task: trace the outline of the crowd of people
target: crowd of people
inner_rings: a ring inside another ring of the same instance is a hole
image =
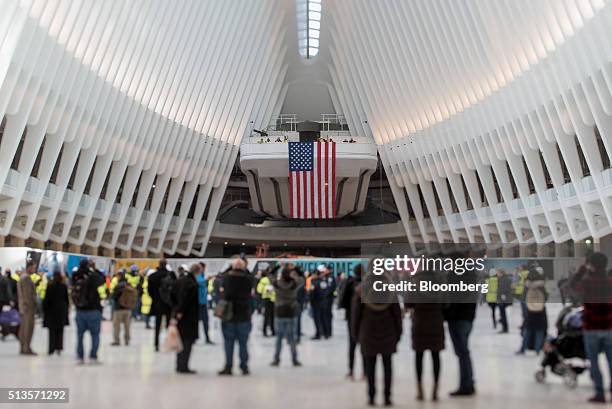
[[[175,328],[180,338],[176,359],[176,373],[194,374],[189,364],[192,347],[198,338],[200,322],[206,344],[213,344],[209,332],[210,312],[220,319],[225,363],[217,375],[232,376],[234,369],[234,348],[238,343],[238,367],[243,375],[250,375],[248,346],[254,312],[263,314],[263,337],[277,337],[270,366],[280,366],[282,345],[287,342],[293,366],[301,367],[298,350],[303,334],[301,322],[304,311],[309,310],[316,330],[311,339],[315,341],[333,337],[333,307],[344,309],[348,330],[347,379],[355,380],[356,356],[360,356],[363,364],[362,378],[366,379],[368,403],[375,405],[377,356],[381,356],[384,378],[384,405],[392,405],[392,357],[403,334],[403,319],[407,314],[411,320],[411,340],[415,356],[416,398],[423,401],[428,393],[422,382],[426,352],[431,356],[433,379],[430,396],[432,401],[438,401],[441,366],[440,352],[445,348],[446,328],[459,364],[459,386],[449,396],[472,396],[477,392],[469,344],[478,302],[412,302],[392,297],[374,302],[366,296],[371,289],[365,281],[369,276],[361,263],[349,274],[335,273],[323,263],[313,271],[303,271],[293,263],[281,263],[261,271],[249,272],[246,258],[236,257],[225,271],[210,275],[205,264],[198,262],[172,270],[166,260],[160,260],[156,269],[139,269],[135,264],[128,270],[121,269],[111,278],[97,268],[91,260],[85,259],[68,275],[56,268],[51,274],[39,273],[35,262],[30,261],[19,275],[6,270],[0,277],[0,309],[6,319],[8,311],[18,311],[17,326],[1,321],[3,338],[13,333],[18,337],[21,356],[36,356],[31,345],[37,314],[48,331],[48,354],[62,354],[64,326],[69,325],[72,307],[77,331],[76,363],[83,365],[86,361],[83,339],[88,332],[91,339],[91,348],[87,356],[88,363],[97,364],[104,302],[110,304],[112,325],[112,346],[130,345],[130,326],[133,319],[144,321],[147,328],[152,328],[154,349],[159,352],[162,328]],[[612,278],[607,269],[607,256],[594,252],[568,281],[574,304],[583,303],[584,345],[596,391],[590,402],[605,402],[603,379],[598,363],[599,354],[604,353],[612,371]],[[493,326],[501,325],[501,335],[510,332],[505,308],[516,300],[520,303],[522,316],[520,354],[533,349],[538,355],[543,350],[548,329],[546,277],[541,267],[535,264],[522,266],[514,279],[501,268],[488,278],[489,290],[484,299],[491,306]],[[463,274],[462,280],[476,279]]]

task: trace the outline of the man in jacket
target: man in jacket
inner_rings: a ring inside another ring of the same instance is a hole
[[[599,354],[604,353],[607,360],[610,373],[612,373],[612,279],[606,271],[608,259],[604,254],[595,252],[587,258],[586,268],[583,269],[572,278],[570,286],[584,299],[583,326],[583,336],[586,355],[590,362],[590,372],[595,388],[595,395],[588,400],[593,403],[605,403],[605,399],[602,374],[599,365]],[[609,388],[612,392],[612,382]]]
[[[115,307],[112,320],[113,322],[113,341],[112,346],[120,346],[120,327],[122,323],[124,327],[124,336],[125,346],[129,345],[130,337],[131,306],[123,304],[123,300],[128,297],[122,297],[126,291],[136,291],[135,289],[131,288],[124,274],[120,273],[118,277],[118,282],[112,293],[112,297]]]
[[[500,311],[500,324],[503,326],[499,333],[501,334],[508,333],[508,324],[506,311],[506,307],[512,304],[512,282],[510,278],[506,273],[504,269],[498,267],[497,272],[497,305]]]
[[[79,262],[78,270],[72,275],[71,282],[72,289],[71,292],[76,309],[77,341],[77,363],[80,365],[84,364],[84,349],[83,340],[86,332],[90,333],[92,340],[91,350],[89,355],[91,364],[98,364],[98,359],[97,354],[100,338],[100,332],[102,317],[102,309],[100,295],[98,291],[98,287],[104,284],[104,277],[94,271],[89,265],[88,260],[84,259]]]
[[[199,305],[200,319],[202,322],[205,339],[206,344],[213,344],[210,338],[209,333],[208,301],[208,280],[206,276],[206,263],[199,263],[200,267],[200,273],[196,277],[198,285],[198,295]]]
[[[249,335],[252,329],[251,320],[251,299],[254,281],[252,275],[248,272],[246,259],[238,258],[233,261],[231,270],[224,274],[222,292],[222,300],[231,305],[232,313],[231,319],[222,322],[222,329],[224,340],[224,344],[226,361],[225,366],[218,374],[222,376],[228,375],[232,375],[234,344],[238,341],[239,347],[240,368],[244,376],[249,374],[248,360],[249,358],[247,346]]]
[[[148,277],[148,291],[152,300],[151,309],[152,312],[155,316],[155,324],[154,341],[155,351],[159,351],[159,337],[163,320],[165,317],[165,327],[168,327],[171,317],[171,312],[172,306],[165,302],[161,295],[162,285],[168,286],[167,280],[174,280],[175,278],[174,273],[167,269],[167,261],[164,259],[160,259],[157,270]]]
[[[459,293],[453,295],[452,302],[445,312],[445,318],[448,324],[449,333],[459,364],[460,379],[459,388],[450,394],[451,397],[470,396],[476,394],[474,383],[473,369],[469,346],[469,339],[472,329],[476,311],[476,301],[470,293]],[[469,284],[479,282],[475,272],[471,271],[461,275],[451,273],[448,275],[449,283],[463,281]],[[463,254],[456,254],[453,257],[463,258]]]
[[[277,335],[274,358],[271,366],[278,366],[280,363],[280,355],[283,338],[286,338],[291,350],[292,360],[294,366],[302,366],[297,357],[296,336],[296,314],[298,306],[298,292],[304,285],[304,279],[298,275],[293,264],[288,264],[283,267],[280,278],[277,278],[275,273],[277,269],[273,270],[270,276],[276,293],[275,310],[275,317],[277,329]]]
[[[275,336],[274,314],[275,292],[270,276],[274,274],[273,272],[269,271],[259,281],[256,288],[258,295],[259,293],[263,302],[264,310],[263,337],[268,337],[268,328],[270,328],[272,336]]]
[[[19,330],[20,354],[23,355],[33,356],[37,355],[31,348],[31,341],[33,336],[35,320],[35,316],[37,309],[37,300],[35,286],[30,277],[36,273],[36,263],[33,261],[29,261],[26,266],[26,270],[21,276],[17,284],[18,298],[19,302],[20,324]]]
[[[182,374],[194,374],[197,372],[189,368],[189,363],[192,347],[198,337],[199,306],[198,299],[198,285],[196,279],[196,275],[200,273],[200,265],[196,263],[191,266],[186,274],[184,274],[176,281],[176,292],[177,302],[173,310],[173,317],[177,321],[177,325],[183,346],[182,351],[177,354],[176,371]]]
[[[9,284],[10,277],[5,277],[2,272],[2,268],[0,266],[0,312],[5,305],[10,305],[13,298],[10,283]]]

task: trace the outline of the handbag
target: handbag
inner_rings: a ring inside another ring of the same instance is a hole
[[[15,309],[10,309],[7,311],[1,311],[0,314],[0,325],[7,326],[18,326],[20,323],[20,319],[19,312]]]
[[[231,321],[233,317],[233,305],[231,301],[224,300],[220,300],[215,307],[214,315],[219,318],[223,321]]]
[[[170,324],[167,331],[166,336],[162,345],[162,352],[181,352],[183,349],[183,345],[176,324]]]

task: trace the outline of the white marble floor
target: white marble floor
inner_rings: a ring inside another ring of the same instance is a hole
[[[260,336],[261,316],[255,318],[255,329],[250,341],[252,375],[248,377],[236,375],[230,378],[220,378],[215,373],[224,364],[220,331],[213,325],[212,335],[216,345],[209,346],[198,343],[190,361],[199,374],[192,376],[182,376],[174,373],[174,355],[153,352],[152,332],[144,329],[142,323],[133,324],[133,344],[128,347],[110,347],[111,330],[109,321],[104,322],[100,354],[101,366],[76,366],[74,356],[74,324],[66,330],[66,351],[61,357],[40,355],[30,358],[17,356],[18,345],[14,338],[0,343],[0,387],[70,387],[70,403],[44,405],[61,407],[117,409],[128,408],[246,408],[250,409],[303,408],[365,408],[365,382],[346,382],[346,325],[342,320],[343,312],[337,312],[334,339],[322,341],[305,340],[299,348],[300,358],[304,365],[300,368],[291,368],[286,348],[280,368],[270,368],[274,340]],[[405,333],[398,353],[394,358],[394,401],[397,407],[482,408],[490,409],[515,408],[545,408],[566,409],[589,406],[584,401],[592,392],[588,374],[580,375],[578,389],[568,390],[560,378],[550,375],[546,384],[536,384],[533,375],[540,362],[534,355],[514,356],[519,340],[517,328],[520,313],[517,305],[511,311],[511,334],[498,335],[491,326],[488,306],[479,309],[472,345],[478,394],[475,398],[452,399],[446,394],[457,386],[457,364],[448,338],[442,358],[441,400],[435,404],[431,402],[417,403],[414,399],[414,356],[410,346],[409,319],[405,320]],[[37,325],[34,341],[35,350],[42,353],[46,350],[47,333]],[[311,320],[304,314],[305,332],[312,332]],[[426,379],[430,379],[431,363],[426,360]],[[28,404],[19,404],[19,408],[36,407]]]

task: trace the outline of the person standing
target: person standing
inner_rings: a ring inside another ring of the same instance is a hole
[[[370,406],[375,405],[376,385],[376,380],[375,376],[377,356],[381,354],[384,371],[384,398],[385,406],[392,406],[391,394],[392,382],[392,356],[395,352],[402,333],[402,315],[400,306],[397,300],[388,299],[383,303],[375,303],[367,302],[367,297],[364,297],[363,288],[364,284],[360,284],[356,289],[352,309],[352,336],[359,341],[364,359],[364,363],[368,387],[368,401]],[[373,286],[369,282],[367,287]]]
[[[209,336],[209,327],[208,304],[208,280],[206,276],[206,264],[201,262],[199,267],[201,268],[200,272],[196,277],[198,285],[199,314],[199,318],[202,322],[203,330],[206,344],[213,344]]]
[[[516,355],[522,355],[532,344],[536,354],[539,354],[544,345],[547,329],[547,315],[546,306],[547,294],[545,286],[546,282],[542,267],[536,265],[530,266],[530,271],[525,281],[527,313],[523,326],[522,335],[522,344],[520,349]]]
[[[487,281],[488,287],[487,292],[485,298],[487,303],[491,310],[491,314],[493,327],[495,330],[497,327],[497,320],[496,313],[498,298],[497,294],[498,288],[498,278],[495,269],[491,269],[491,274]]]
[[[117,285],[115,287],[111,296],[114,302],[115,307],[112,319],[113,323],[113,341],[112,346],[120,346],[120,328],[123,323],[124,329],[124,342],[127,347],[130,341],[130,328],[131,314],[132,310],[136,304],[138,295],[137,290],[130,285],[127,280],[124,273],[119,273]]]
[[[513,293],[512,286],[512,281],[506,273],[504,269],[500,268],[497,271],[497,305],[499,309],[500,313],[500,323],[502,327],[499,334],[508,333],[508,323],[506,310],[507,306],[512,304]]]
[[[155,317],[154,345],[155,351],[159,351],[159,337],[162,325],[162,320],[164,320],[166,329],[168,327],[171,318],[172,302],[172,296],[171,298],[172,289],[176,281],[176,278],[173,272],[168,270],[166,259],[160,259],[157,270],[148,277],[148,292],[152,299],[151,310]]]
[[[455,354],[458,358],[460,379],[459,388],[449,394],[452,397],[472,396],[476,393],[472,363],[469,345],[469,338],[472,330],[476,312],[477,300],[472,295],[465,293],[458,293],[453,296],[450,303],[444,313]],[[448,275],[449,283],[457,283],[461,280],[467,284],[475,284],[479,281],[474,271],[469,271],[462,275],[452,273]],[[463,254],[456,254],[451,257],[462,258]]]
[[[274,358],[271,366],[278,366],[280,363],[280,356],[283,338],[286,338],[291,350],[292,362],[294,366],[302,366],[298,359],[296,341],[296,308],[298,308],[298,303],[297,299],[299,289],[304,286],[304,282],[302,278],[298,276],[294,264],[289,264],[284,266],[281,273],[281,277],[277,280],[272,271],[271,278],[276,293],[275,312],[276,334],[276,341]]]
[[[444,349],[444,305],[440,303],[420,303],[411,305],[412,329],[412,345],[416,355],[417,394],[416,399],[420,401],[424,400],[424,393],[422,380],[424,353],[429,350],[431,354],[433,366],[434,383],[432,393],[432,400],[437,402],[438,396],[440,369],[440,351]]]
[[[597,252],[587,257],[586,268],[582,268],[571,280],[570,286],[584,301],[583,324],[583,337],[586,356],[590,363],[590,373],[595,389],[595,395],[587,400],[593,403],[605,403],[605,398],[602,374],[599,365],[599,357],[601,353],[605,354],[610,374],[612,374],[612,279],[606,269],[608,260],[606,255]],[[612,380],[609,388],[612,393]]]
[[[29,261],[26,266],[26,270],[21,276],[17,284],[17,288],[19,304],[20,322],[19,332],[20,350],[21,355],[33,356],[38,355],[30,348],[34,330],[35,318],[37,307],[37,299],[35,286],[30,277],[36,273],[36,263],[33,261]]]
[[[312,276],[310,291],[310,300],[313,319],[315,326],[315,335],[310,339],[315,340],[319,340],[322,336],[327,338],[327,329],[325,323],[325,314],[327,297],[328,285],[325,275],[326,269],[325,265],[319,265]]]
[[[252,329],[251,318],[251,296],[253,288],[253,278],[247,270],[247,261],[241,258],[237,258],[232,263],[231,269],[223,275],[222,287],[220,292],[222,295],[222,299],[231,309],[232,313],[229,319],[222,321],[222,331],[224,339],[225,359],[225,367],[217,373],[222,376],[232,375],[234,346],[237,341],[239,345],[240,368],[244,376],[250,374],[248,364],[249,356],[247,347],[249,335]]]
[[[325,287],[322,318],[323,318],[323,334],[326,339],[331,338],[333,334],[333,307],[335,296],[336,288],[336,281],[331,270],[326,265],[324,272]]]
[[[189,368],[189,363],[192,347],[198,337],[199,306],[198,299],[198,285],[196,279],[196,275],[200,273],[201,266],[196,263],[191,266],[186,274],[184,274],[177,280],[176,287],[177,302],[173,310],[173,317],[177,321],[177,325],[183,346],[182,351],[177,354],[176,372],[184,374],[194,374],[197,372]]]
[[[64,327],[69,325],[68,315],[69,309],[69,304],[68,289],[65,283],[62,274],[59,270],[54,270],[52,278],[48,284],[43,302],[43,326],[48,328],[49,334],[48,352],[50,356],[55,353],[60,356],[63,347],[63,339]]]
[[[4,306],[11,304],[13,299],[11,286],[10,283],[11,278],[8,274],[5,276],[2,271],[2,269],[0,266],[0,312]]]
[[[92,340],[91,350],[89,355],[90,363],[95,364],[99,363],[97,355],[100,339],[100,333],[102,317],[102,309],[100,296],[98,290],[99,286],[104,284],[104,279],[91,268],[87,259],[82,259],[79,263],[78,270],[72,275],[71,284],[71,294],[73,303],[76,308],[77,342],[77,364],[81,365],[84,364],[84,347],[83,342],[85,333],[89,332],[91,336]]]
[[[257,293],[260,294],[263,302],[264,310],[263,337],[268,337],[268,328],[271,328],[271,335],[275,337],[274,312],[274,305],[276,296],[270,275],[274,274],[269,270],[259,281],[257,285]]]
[[[339,295],[339,308],[345,309],[345,319],[347,323],[348,331],[348,368],[347,379],[354,381],[355,352],[357,345],[357,339],[353,337],[351,330],[352,320],[352,302],[355,292],[356,287],[360,284],[363,268],[362,264],[357,264],[354,269],[352,275],[347,278]]]

